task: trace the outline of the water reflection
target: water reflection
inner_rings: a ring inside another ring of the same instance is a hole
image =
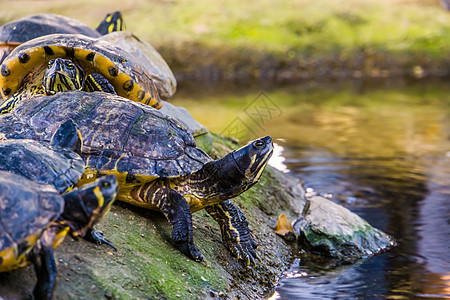
[[[295,174],[314,192],[330,197],[334,201],[342,204],[365,219],[371,224],[392,235],[398,240],[399,246],[384,254],[366,259],[354,265],[333,265],[306,255],[299,256],[281,283],[272,299],[379,299],[450,298],[450,103],[450,89],[448,85],[423,85],[409,86],[402,89],[384,88],[371,89],[346,87],[322,87],[318,89],[292,88],[267,91],[284,113],[277,119],[267,121],[259,131],[254,130],[255,134],[270,135],[277,141],[281,155],[275,155],[272,165]],[[252,100],[252,91],[243,96],[241,91],[235,95],[231,93],[223,95],[213,104],[217,110],[223,109],[225,115],[235,116],[240,110],[238,103],[245,108],[245,99]],[[203,119],[204,113],[196,114],[196,106],[190,103],[191,113],[213,131],[222,132],[220,126],[224,126],[233,119],[218,122],[215,115],[213,120]],[[210,98],[205,97],[207,105],[211,105]]]
[[[283,172],[287,172],[289,171],[285,163],[286,159],[283,155],[284,148],[276,143],[272,143],[274,144],[274,148],[272,156],[270,159],[268,164],[273,167]]]
[[[389,287],[384,284],[383,272],[385,267],[382,260],[378,261],[376,257],[350,265],[339,265],[338,262],[331,262],[327,260],[309,256],[304,256],[295,260],[289,271],[286,272],[286,276],[281,282],[274,299],[376,299],[387,293]],[[371,272],[372,276],[368,277],[366,272]],[[300,277],[294,276],[290,274],[300,274]]]

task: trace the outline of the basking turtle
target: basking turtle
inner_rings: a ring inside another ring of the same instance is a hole
[[[53,252],[53,248],[58,246],[69,231],[75,236],[82,236],[90,227],[101,219],[108,211],[117,193],[117,182],[115,176],[105,176],[94,182],[76,189],[62,196],[57,191],[53,186],[29,180],[22,176],[3,171],[0,171],[0,238],[0,272],[12,270],[33,263],[35,267],[37,282],[33,292],[35,299],[51,299],[56,284],[57,270]]]
[[[132,102],[112,94],[79,92],[72,91],[21,102],[10,114],[0,116],[0,131],[8,138],[30,138],[44,140],[49,140],[52,132],[58,124],[66,119],[72,119],[78,125],[83,137],[82,156],[86,162],[87,168],[80,182],[86,182],[104,174],[114,174],[119,179],[119,190],[118,199],[147,209],[161,210],[173,226],[172,236],[176,247],[192,259],[199,261],[203,260],[203,256],[193,242],[191,213],[205,208],[220,225],[224,242],[234,255],[248,264],[254,264],[256,245],[250,235],[245,218],[240,211],[229,199],[239,195],[257,182],[273,151],[273,145],[270,137],[261,138],[215,162],[204,152],[196,147],[192,135],[181,127],[179,123],[167,117],[160,112],[142,104]]]
[[[80,158],[82,142],[80,133],[72,120],[68,120],[61,125],[52,136],[50,144],[28,139],[8,139],[0,140],[0,170],[24,176],[26,178],[31,180],[53,185],[60,194],[72,189],[77,184],[84,172],[85,168],[85,164],[81,156]],[[101,231],[90,228],[86,237],[87,240],[101,244],[106,244],[116,249],[114,245],[104,237]]]
[[[0,67],[0,88],[5,100],[0,107],[0,114],[9,112],[19,100],[39,95],[71,90],[102,91],[112,92],[134,101],[141,102],[159,109],[161,105],[156,86],[146,72],[142,72],[138,62],[127,52],[111,43],[77,34],[54,34],[37,38],[18,46],[3,62]]]
[[[83,23],[75,19],[60,15],[47,13],[31,15],[15,20],[0,26],[0,63],[6,58],[13,49],[19,45],[32,39],[46,35],[58,33],[65,34],[82,34],[93,38],[97,38],[103,35],[114,31],[118,31],[122,30],[122,25],[123,21],[121,12],[114,12],[107,15],[95,30],[89,27]]]

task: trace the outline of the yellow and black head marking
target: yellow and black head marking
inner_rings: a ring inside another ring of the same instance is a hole
[[[121,31],[123,27],[123,20],[122,15],[119,11],[107,14],[99,26],[95,29],[91,28],[85,24],[75,19],[57,14],[45,13],[30,15],[9,22],[0,26],[0,63],[18,46],[32,39],[47,35],[56,33],[63,34],[73,34],[77,33],[86,36],[97,38],[114,31]]]
[[[57,276],[57,268],[52,248],[59,246],[70,229],[76,235],[82,235],[90,229],[92,233],[96,234],[92,226],[102,218],[109,209],[117,193],[117,182],[114,176],[106,176],[92,183],[67,193],[61,196],[53,186],[29,180],[22,176],[8,172],[0,171],[0,206],[2,210],[0,217],[1,228],[0,233],[0,272],[8,271],[34,263],[37,267],[35,269],[38,280],[33,292],[34,299],[52,299],[53,292]],[[97,234],[101,242],[106,241],[101,234]]]
[[[118,95],[134,101],[143,103],[158,109],[162,106],[157,90],[151,79],[134,70],[137,64],[127,52],[106,41],[101,41],[81,35],[71,34],[55,34],[38,38],[23,44],[18,47],[5,59],[0,67],[0,90],[5,99],[16,93],[24,83],[24,78],[34,72],[38,72],[48,66],[54,74],[63,74],[56,70],[56,65],[62,66],[61,61],[66,60],[71,60],[74,68],[79,70],[76,66],[83,70],[86,74],[97,73],[106,78],[113,87]],[[55,89],[57,91],[69,89],[76,89],[83,84],[81,80],[82,76],[62,76],[58,75],[44,82],[44,86],[49,86],[51,91]],[[64,62],[66,74],[70,74],[69,69],[72,64]],[[68,81],[68,77],[77,79]]]
[[[49,140],[50,136],[48,127],[69,118],[75,120],[84,136],[84,144],[82,156],[86,165],[85,177],[80,184],[108,174],[116,175],[120,184],[117,199],[143,208],[160,210],[173,226],[172,236],[175,246],[189,257],[196,261],[201,261],[203,257],[193,241],[193,233],[191,213],[205,208],[221,226],[223,239],[227,248],[241,260],[250,265],[257,258],[254,254],[255,245],[244,217],[229,201],[250,188],[258,181],[273,151],[272,139],[268,136],[258,139],[218,160],[214,160],[203,151],[195,146],[195,140],[190,133],[174,120],[151,108],[135,104],[116,95],[105,93],[91,93],[71,91],[50,96],[43,96],[24,103],[19,110],[8,118],[0,118],[0,124],[5,124],[2,132],[9,135],[18,135],[10,123],[28,125],[32,121],[33,129],[43,134],[32,138]],[[101,193],[93,192],[91,212],[98,211]],[[73,232],[82,232],[86,226],[74,227]],[[90,223],[87,219],[83,222],[71,222],[75,224]],[[70,211],[81,211],[74,206]],[[74,221],[73,217],[64,220]]]
[[[100,34],[104,35],[113,32],[118,31],[122,31],[123,23],[123,19],[122,15],[120,11],[118,11],[111,13],[107,14],[103,21],[100,24],[96,29]]]
[[[116,197],[118,190],[118,184],[115,175],[109,175],[100,178],[93,182],[82,186],[64,195],[65,205],[63,214],[60,216],[63,224],[70,227],[72,235],[77,236],[84,236],[92,227],[94,225],[100,221],[109,210]]]
[[[43,78],[43,86],[45,91],[47,95],[52,95],[58,92],[73,90],[84,90],[85,73],[81,67],[75,64],[70,60],[58,58],[55,59],[51,59],[49,62]]]

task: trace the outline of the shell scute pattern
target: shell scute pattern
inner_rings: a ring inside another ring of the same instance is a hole
[[[147,174],[147,176],[152,176],[152,175],[156,177],[156,161],[152,159],[132,156],[128,156],[120,158],[116,165],[118,172],[123,173],[128,172],[129,176],[134,176],[134,180],[138,176],[142,174]]]
[[[93,101],[98,103],[90,111],[83,114],[83,119],[78,124],[85,141],[84,145],[89,149],[97,149],[123,151],[125,142],[134,123],[142,114],[142,110],[137,107],[124,104],[127,102],[101,101],[94,101],[97,99],[93,99]],[[85,130],[82,128],[89,128],[89,130]]]
[[[26,261],[25,253],[32,249],[33,243],[43,230],[49,226],[51,222],[57,220],[63,209],[63,200],[52,186],[40,184],[27,180],[21,176],[5,172],[7,176],[0,174],[0,189],[0,217],[2,229],[0,232],[0,254],[10,257],[2,257],[4,261],[0,265],[0,270],[7,270]],[[19,198],[24,201],[16,201]]]
[[[65,16],[45,13],[46,14],[38,14],[24,17],[3,25],[0,31],[0,41],[4,43],[9,43],[16,44],[24,42],[42,35],[42,34],[65,33],[77,33],[96,38],[101,36],[101,34],[80,21]]]
[[[77,154],[70,150],[60,149],[56,152],[48,148],[44,147],[38,142],[31,140],[25,141],[19,145],[15,140],[5,140],[0,143],[0,170],[8,171],[36,181],[43,182],[54,185],[60,193],[66,191],[68,187],[73,186],[78,180],[81,175],[84,168],[84,164]]]
[[[125,171],[131,174],[146,176],[179,176],[189,174],[201,168],[204,163],[211,160],[207,154],[195,147],[194,138],[177,123],[153,108],[121,98],[112,94],[71,91],[48,97],[40,97],[33,101],[25,101],[19,104],[11,114],[20,120],[28,120],[40,136],[38,139],[48,139],[58,124],[69,118],[76,123],[83,137],[83,153],[85,160],[89,157],[88,164],[102,169],[116,167],[120,172]],[[174,163],[163,163],[156,167],[158,161],[172,160]],[[2,128],[2,132],[9,137],[13,132]],[[0,120],[0,125],[3,124],[4,115]],[[8,122],[18,122],[10,118]]]

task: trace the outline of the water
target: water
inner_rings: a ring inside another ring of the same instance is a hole
[[[175,103],[187,107],[195,118],[212,130],[248,139],[267,134],[273,137],[277,145],[272,165],[301,179],[307,188],[345,206],[365,219],[374,226],[394,236],[400,245],[386,253],[369,258],[350,265],[344,265],[311,255],[297,255],[290,268],[284,275],[271,299],[450,299],[450,87],[444,83],[418,83],[411,85],[396,84],[392,86],[384,84],[369,85],[359,82],[339,85],[304,85],[297,87],[270,89],[241,89],[236,91],[208,90],[198,93],[180,91]]]

